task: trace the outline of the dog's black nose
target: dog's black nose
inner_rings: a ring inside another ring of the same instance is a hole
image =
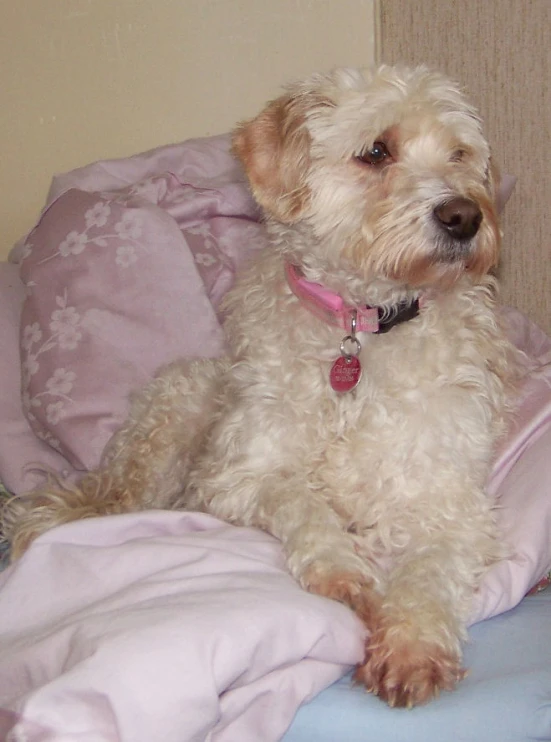
[[[444,202],[435,208],[433,213],[438,224],[445,232],[455,239],[461,241],[465,241],[470,239],[476,235],[482,221],[482,214],[480,209],[477,204],[473,200],[463,197],[457,197]]]

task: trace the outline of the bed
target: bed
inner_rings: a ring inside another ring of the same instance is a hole
[[[457,690],[413,711],[389,708],[351,683],[350,670],[361,658],[365,631],[346,606],[301,591],[286,572],[279,544],[266,533],[227,525],[203,514],[153,511],[71,523],[44,534],[20,561],[0,573],[0,737],[11,741],[200,742],[276,742],[398,740],[497,742],[551,739],[551,589],[547,589],[551,553],[551,340],[518,311],[502,308],[512,339],[526,353],[527,373],[510,433],[497,454],[488,487],[512,556],[490,569],[474,604],[465,661],[470,673]],[[230,153],[227,135],[171,145],[121,160],[101,162],[55,177],[44,209],[34,228],[13,249],[9,263],[0,264],[0,464],[1,496],[29,491],[53,473],[69,481],[97,465],[105,443],[125,417],[130,392],[144,383],[158,366],[178,356],[217,356],[225,347],[219,306],[237,271],[264,243],[263,227],[242,175]]]

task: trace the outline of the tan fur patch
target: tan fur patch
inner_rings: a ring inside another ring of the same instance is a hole
[[[291,96],[284,96],[274,101],[259,115],[254,119],[241,125],[235,132],[233,140],[233,150],[243,164],[256,199],[268,212],[283,222],[293,222],[301,215],[307,203],[309,192],[304,180],[309,167],[309,136],[304,124],[304,117],[300,110],[300,104]]]

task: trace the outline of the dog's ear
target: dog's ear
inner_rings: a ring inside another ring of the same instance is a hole
[[[255,118],[240,125],[233,134],[233,151],[242,162],[257,202],[270,214],[282,222],[288,223],[297,222],[308,204],[309,190],[305,180],[310,164],[310,137],[305,125],[304,106],[298,98],[288,94],[272,102]]]

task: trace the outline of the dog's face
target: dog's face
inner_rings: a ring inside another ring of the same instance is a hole
[[[244,165],[254,194],[273,225],[287,236],[284,247],[293,259],[307,266],[314,275],[347,274],[363,284],[381,280],[405,287],[449,286],[467,271],[476,281],[498,262],[499,232],[495,210],[494,176],[490,162],[490,154],[477,115],[450,80],[421,68],[411,70],[383,67],[370,76],[353,70],[338,70],[329,75],[318,75],[291,87],[286,95],[269,104],[256,118],[238,128],[234,136],[234,150]]]

